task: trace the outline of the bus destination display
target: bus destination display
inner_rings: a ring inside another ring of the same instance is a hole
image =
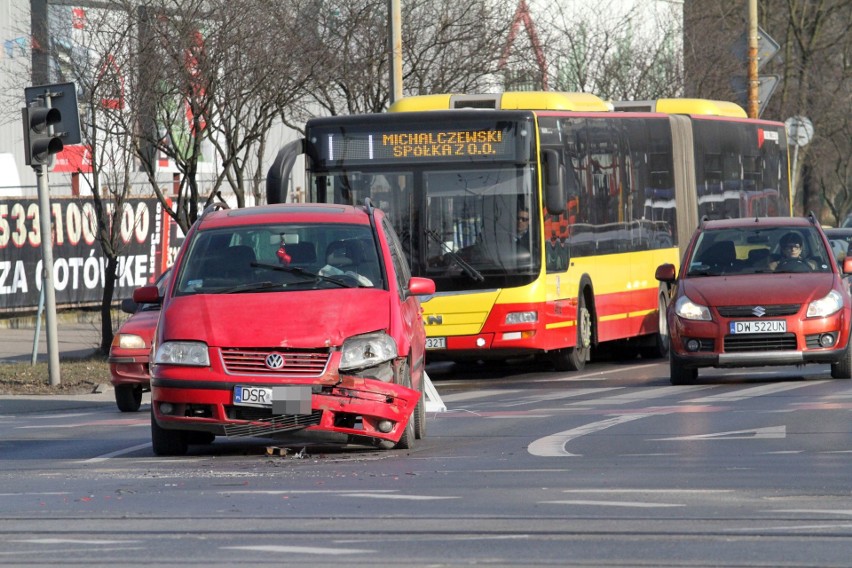
[[[498,128],[485,128],[472,130],[453,130],[449,129],[420,132],[354,133],[350,131],[344,135],[337,132],[330,132],[322,134],[316,133],[315,141],[320,160],[331,162],[374,162],[390,163],[400,160],[414,161],[421,160],[428,161],[461,160],[475,159],[482,160],[502,160],[511,159],[516,155],[515,135],[510,131]]]

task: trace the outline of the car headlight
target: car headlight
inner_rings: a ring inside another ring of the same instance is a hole
[[[512,325],[510,324],[531,323],[537,323],[537,312],[533,311],[528,311],[526,312],[515,312],[507,313],[505,320],[505,324]]]
[[[163,343],[157,349],[154,361],[155,364],[179,365],[194,366],[210,366],[208,347],[204,342],[176,341]]]
[[[843,299],[840,293],[835,290],[831,290],[825,297],[812,301],[808,306],[807,313],[807,317],[825,317],[833,314],[843,308]]]
[[[711,321],[712,319],[709,309],[705,306],[696,303],[685,296],[681,296],[677,301],[675,305],[675,313],[680,317],[691,320]]]
[[[342,348],[342,355],[339,369],[346,370],[373,366],[397,357],[397,349],[394,340],[384,332],[380,332],[352,337],[345,341]]]
[[[143,338],[134,334],[118,334],[113,344],[123,349],[143,349],[147,347]]]

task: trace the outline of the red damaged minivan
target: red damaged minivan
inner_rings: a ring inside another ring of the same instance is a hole
[[[207,210],[190,230],[173,269],[174,275],[161,299],[154,285],[135,290],[135,302],[163,302],[152,353],[151,374],[153,451],[158,455],[185,455],[189,445],[211,443],[216,436],[273,438],[300,430],[337,433],[383,448],[409,448],[425,434],[425,333],[418,296],[434,294],[435,284],[429,279],[411,277],[403,250],[388,218],[368,202],[362,207],[325,204],[281,204],[239,209]]]

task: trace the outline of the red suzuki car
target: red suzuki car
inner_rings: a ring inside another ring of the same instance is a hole
[[[742,367],[772,365],[830,364],[832,378],[852,379],[852,345],[849,340],[852,321],[852,302],[844,275],[852,274],[852,257],[845,259],[840,270],[825,235],[813,218],[757,218],[705,221],[694,234],[687,248],[680,274],[675,279],[675,267],[670,264],[661,265],[655,274],[658,280],[675,285],[667,315],[670,338],[670,380],[674,385],[694,383],[699,367]]]
[[[108,359],[110,374],[110,381],[114,388],[114,394],[117,406],[123,412],[136,412],[140,409],[143,393],[150,391],[149,356],[157,322],[159,318],[160,306],[159,302],[137,304],[134,300],[122,301],[122,310],[132,315],[121,325],[112,342]],[[157,280],[155,284],[160,296],[164,292],[166,281],[171,270],[166,270]]]
[[[418,295],[434,294],[434,281],[411,276],[400,242],[387,218],[368,203],[364,207],[318,204],[282,204],[232,210],[206,211],[188,232],[163,298],[154,286],[137,289],[133,298],[138,302],[162,301],[152,364],[152,444],[157,455],[186,454],[189,444],[210,443],[218,436],[272,438],[298,430],[338,433],[385,448],[409,448],[426,433],[424,399],[425,333]]]

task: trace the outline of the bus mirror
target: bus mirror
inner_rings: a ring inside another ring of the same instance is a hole
[[[567,199],[563,183],[564,177],[564,169],[559,162],[559,158],[558,153],[554,150],[543,150],[542,157],[545,191],[545,204],[550,214],[557,215],[561,214],[565,210],[565,206]]]

